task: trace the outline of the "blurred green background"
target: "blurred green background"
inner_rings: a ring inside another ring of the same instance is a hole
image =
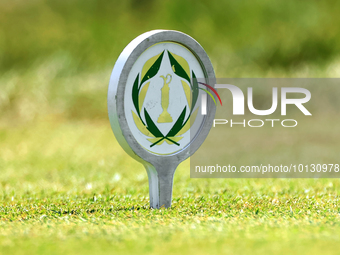
[[[147,174],[140,164],[127,156],[115,140],[108,121],[106,99],[109,80],[114,63],[125,46],[138,35],[153,29],[168,29],[179,30],[192,36],[203,46],[210,57],[218,77],[340,77],[340,1],[293,0],[221,1],[166,0],[162,1],[131,0],[121,1],[81,0],[0,0],[0,249],[0,254],[63,254],[111,254],[115,252],[123,254],[173,254],[186,253],[247,254],[282,253],[333,254],[339,251],[340,236],[339,179],[190,179],[188,161],[181,164],[175,174],[172,209],[166,210],[149,210]],[[244,143],[235,141],[234,132],[225,133],[233,141],[235,150],[228,149],[225,156],[250,165],[257,162],[255,151],[261,153],[257,139],[251,132],[243,132]],[[336,141],[330,134],[338,134],[336,127],[319,124],[314,129],[325,136],[310,135],[310,143],[303,145],[309,148],[321,148],[323,160],[328,160],[327,155],[335,155]],[[268,149],[277,152],[275,159],[280,163],[285,137],[272,141]],[[326,114],[324,118],[334,119],[332,123],[337,121],[334,115]]]
[[[339,1],[271,1],[267,0],[253,1],[185,1],[181,0],[163,1],[129,0],[125,1],[77,0],[64,1],[40,0],[23,1],[19,0],[11,1],[1,0],[0,5],[0,109],[2,122],[6,120],[15,123],[29,122],[46,115],[65,119],[107,120],[106,95],[109,78],[113,66],[123,48],[134,38],[144,32],[155,29],[169,29],[178,30],[188,34],[200,42],[210,57],[216,70],[217,77],[337,77],[340,73],[340,32]]]

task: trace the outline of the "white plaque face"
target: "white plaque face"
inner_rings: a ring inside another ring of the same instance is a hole
[[[160,42],[148,48],[141,54],[133,65],[128,75],[124,95],[124,111],[129,129],[138,143],[146,150],[155,155],[167,155],[175,153],[189,145],[191,139],[198,131],[204,119],[201,114],[196,114],[200,111],[197,100],[193,106],[192,102],[194,89],[192,83],[193,76],[197,77],[205,77],[204,70],[196,57],[189,49],[182,45],[174,42]],[[197,98],[200,98],[200,89]]]
[[[201,96],[209,92],[198,83],[196,78],[204,79],[207,83],[214,80],[215,76],[211,62],[202,47],[191,37],[178,31],[160,30],[155,30],[140,35],[128,44],[119,57],[113,69],[110,81],[108,95],[108,109],[111,126],[118,141],[127,153],[145,165],[164,164],[165,161],[173,165],[177,165],[197,150],[208,134],[212,125],[215,109],[213,99],[209,98],[207,102],[210,114],[201,116],[200,111]]]

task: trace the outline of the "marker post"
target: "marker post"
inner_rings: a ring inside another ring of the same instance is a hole
[[[199,43],[189,36],[181,32],[168,30],[155,30],[140,35],[128,44],[121,54],[116,62],[111,75],[108,92],[108,110],[111,127],[119,143],[128,154],[143,164],[147,171],[149,182],[150,208],[171,207],[172,191],[174,174],[177,166],[195,152],[200,146],[208,135],[213,123],[216,107],[212,99],[208,97],[207,106],[209,110],[207,115],[200,115],[200,97],[207,92],[200,88],[196,78],[205,78],[206,82],[210,81],[214,85],[215,76],[213,68],[208,56]]]

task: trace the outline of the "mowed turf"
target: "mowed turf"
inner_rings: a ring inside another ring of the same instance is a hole
[[[149,205],[147,175],[142,166],[126,155],[114,138],[107,119],[106,94],[112,68],[121,51],[136,36],[154,29],[174,29],[189,34],[203,46],[212,61],[217,77],[340,77],[339,51],[340,1],[267,1],[138,1],[134,0],[120,1],[53,1],[49,0],[19,1],[0,1],[0,254],[155,254],[334,254],[339,253],[340,225],[339,197],[340,180],[333,179],[189,179],[189,161],[182,163],[175,174],[172,209],[150,210]],[[238,130],[232,133],[225,132],[234,147],[228,147],[224,154],[236,164],[258,164],[257,156],[271,149],[270,156],[278,162],[292,163],[290,158],[293,154],[313,160],[316,153],[327,163],[337,158],[339,139],[337,127],[339,116],[322,108],[333,121],[318,121],[318,130],[307,128],[304,135],[310,142],[301,144],[295,134],[291,149],[285,150],[279,146],[285,136],[256,145],[260,137]],[[332,106],[338,114],[337,95],[333,93]]]
[[[0,149],[0,196],[1,200],[0,215],[0,254],[147,254],[174,254],[183,253],[204,254],[208,253],[217,254],[336,254],[340,247],[340,221],[339,196],[340,181],[336,179],[189,179],[189,161],[183,162],[175,173],[173,203],[171,209],[149,210],[147,175],[141,164],[129,157],[120,147],[114,137],[107,121],[67,121],[54,119],[37,121],[30,125],[18,126],[3,125],[0,131],[1,144]],[[246,135],[245,139],[251,139],[251,134]]]

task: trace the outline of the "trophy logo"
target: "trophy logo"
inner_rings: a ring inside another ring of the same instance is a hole
[[[159,117],[157,122],[160,123],[166,123],[171,122],[173,121],[171,116],[168,112],[167,109],[169,105],[169,92],[170,88],[169,85],[171,81],[172,77],[170,74],[166,74],[168,75],[165,77],[163,75],[159,77],[163,78],[164,82],[163,86],[161,90],[162,94],[162,105],[163,111]],[[169,76],[170,79],[167,83],[166,81]]]
[[[180,141],[189,130],[190,124],[194,122],[198,112],[198,108],[193,112],[197,101],[198,93],[192,93],[198,90],[198,85],[197,80],[193,80],[193,85],[191,85],[190,77],[196,77],[193,70],[191,75],[189,65],[185,59],[166,50],[160,54],[151,58],[144,64],[141,72],[137,74],[132,89],[132,97],[134,108],[132,111],[134,122],[139,131],[145,135],[150,143],[150,147],[162,145],[164,141],[169,145],[173,145],[180,146]],[[149,97],[149,102],[145,100],[149,90],[150,83],[153,79],[156,89],[159,89],[158,105],[153,104],[155,98]],[[170,108],[176,117],[175,122],[169,111],[169,102],[177,99],[183,104]],[[158,116],[151,116],[148,110],[151,107],[158,107],[161,112]],[[178,84],[172,84],[170,89],[173,75],[179,79],[175,79]],[[161,126],[167,126],[169,129],[161,131]],[[162,64],[163,70],[164,75],[159,71]],[[171,123],[171,125],[164,125],[164,123]]]

